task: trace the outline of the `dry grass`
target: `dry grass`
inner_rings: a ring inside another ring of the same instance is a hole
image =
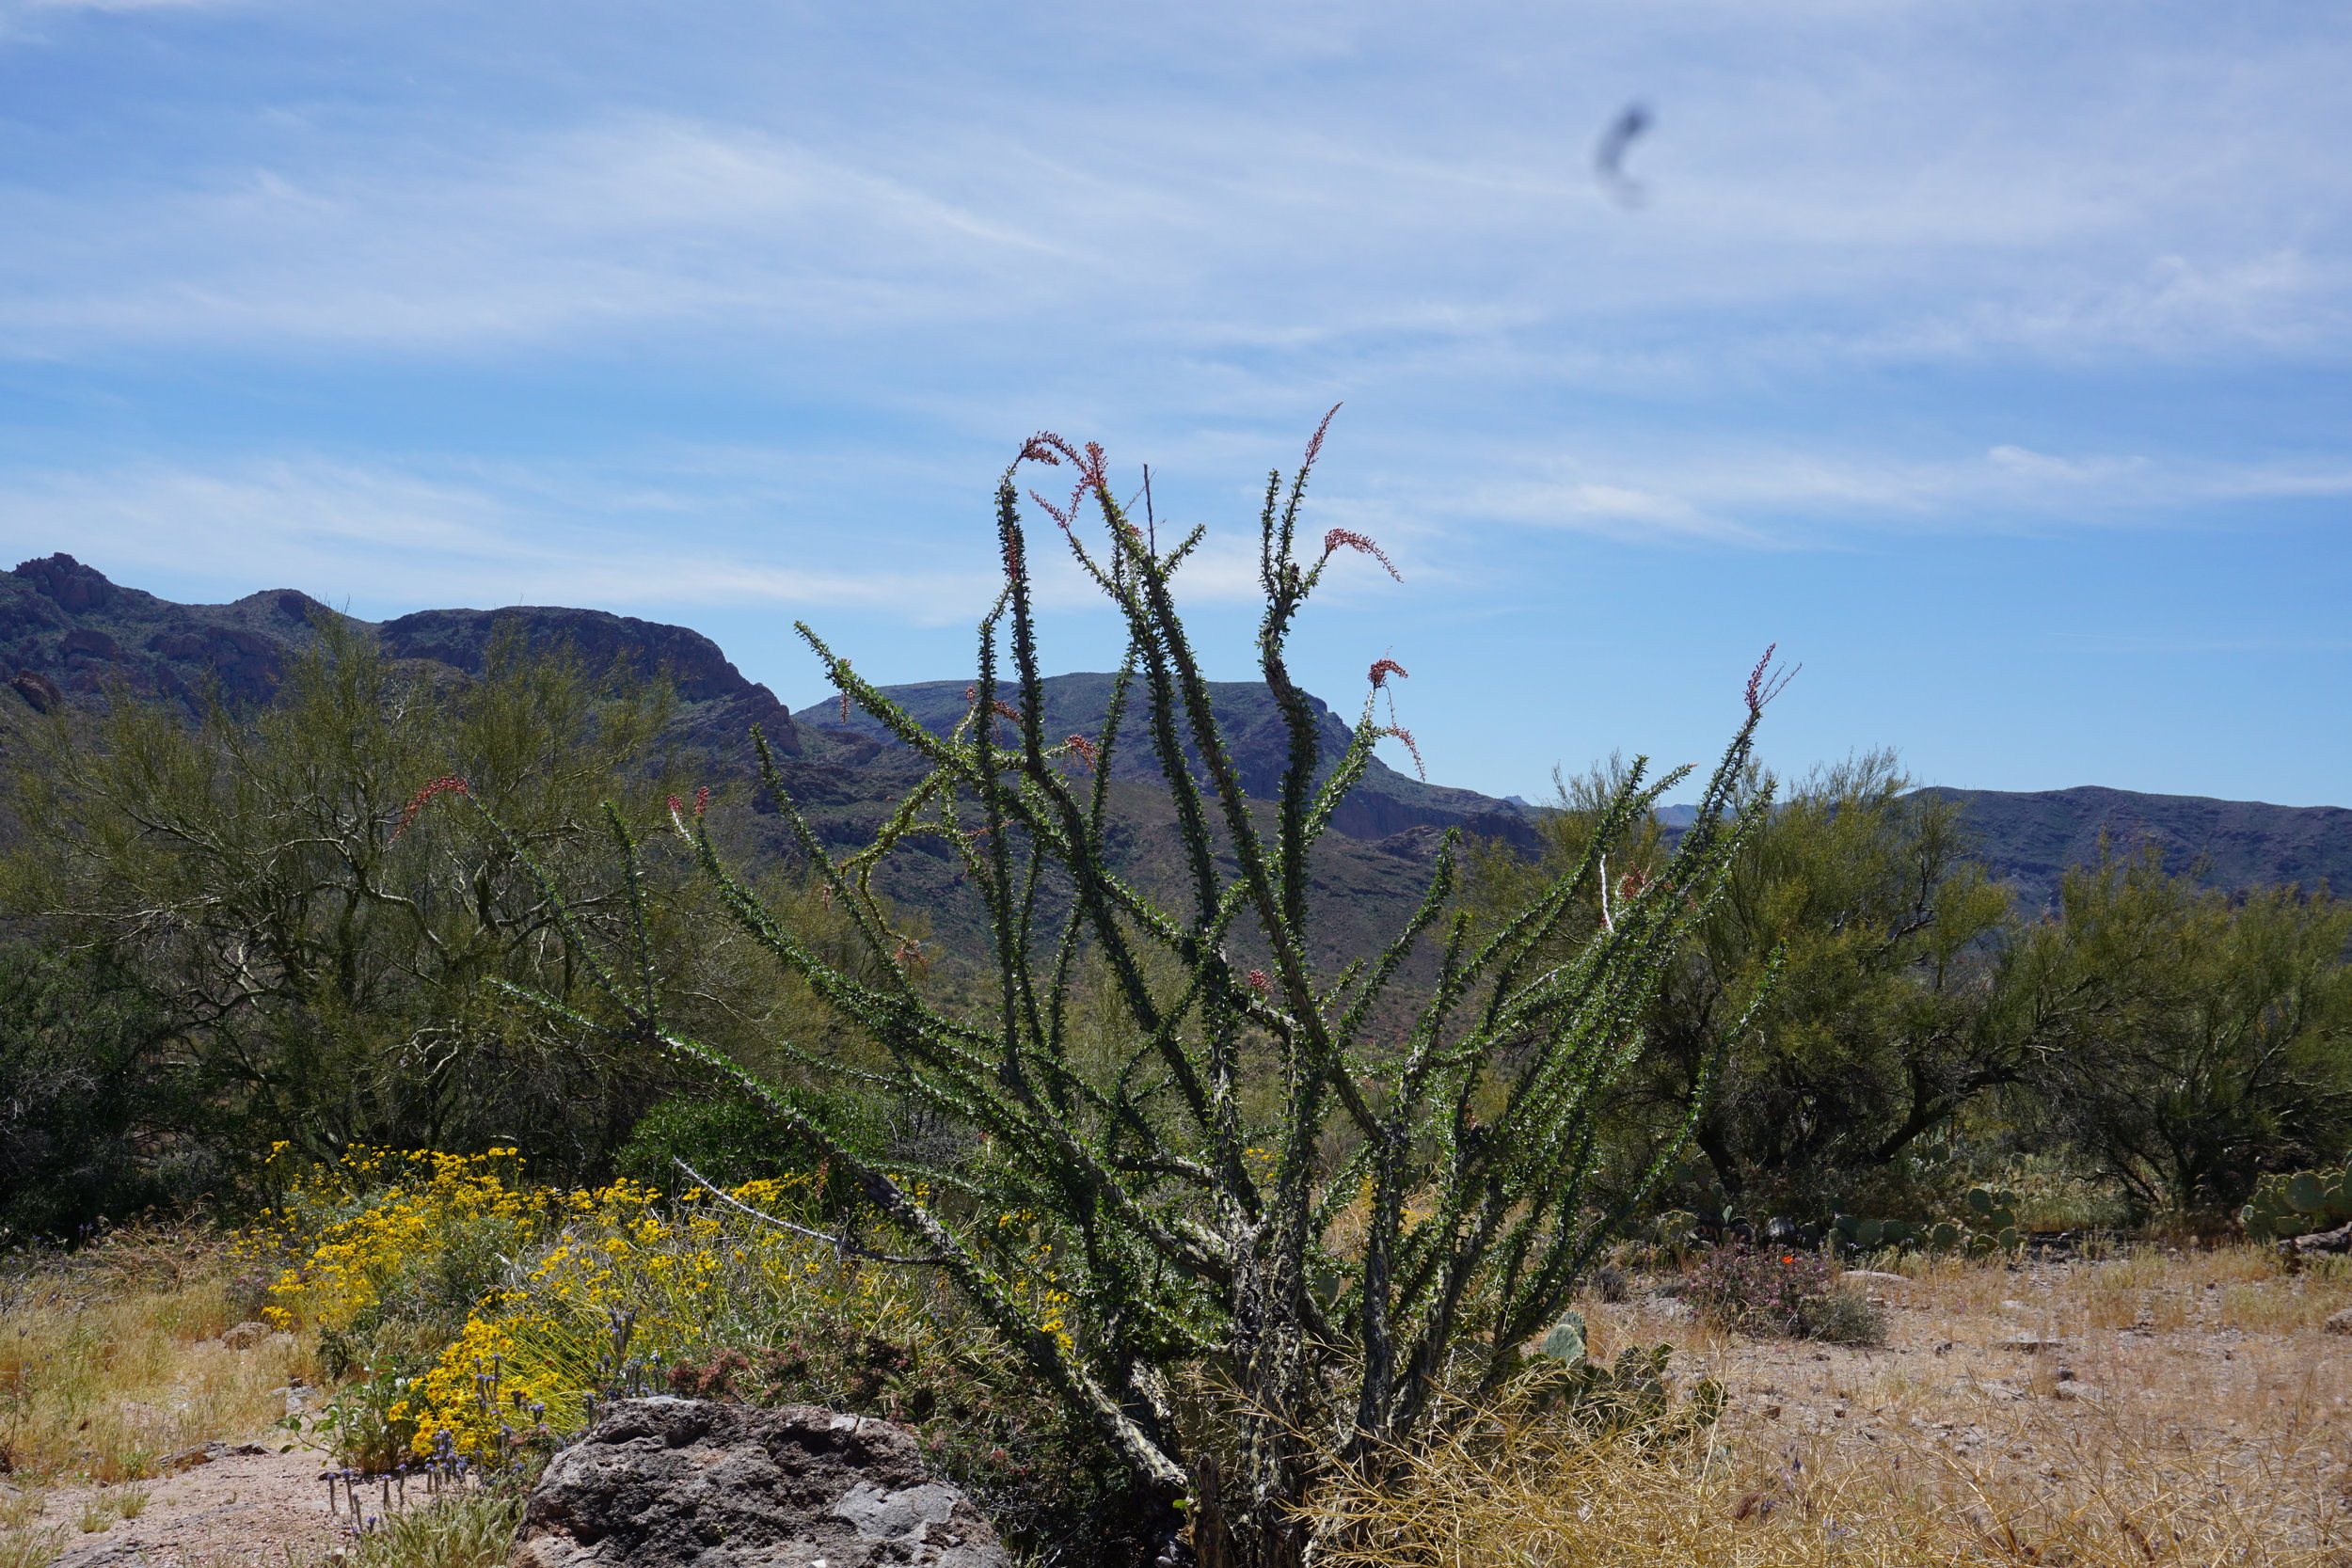
[[[218,1338],[241,1314],[230,1299],[227,1262],[219,1244],[199,1232],[134,1232],[78,1256],[37,1260],[0,1281],[0,1455],[20,1484],[75,1477],[108,1485],[151,1477],[171,1454],[214,1438],[250,1435],[284,1414],[281,1387],[312,1369],[291,1338],[277,1338],[244,1352],[225,1348]]]
[[[2352,1565],[2352,1339],[2320,1332],[2327,1315],[2352,1302],[2352,1278],[2333,1270],[2289,1276],[2262,1250],[2237,1247],[2194,1252],[2147,1249],[2063,1264],[1912,1262],[1909,1282],[1872,1281],[1890,1320],[1887,1344],[1870,1350],[1724,1338],[1676,1319],[1655,1299],[1587,1307],[1603,1351],[1632,1340],[1674,1340],[1685,1370],[1723,1378],[1734,1402],[1706,1449],[1661,1459],[1590,1446],[1523,1421],[1436,1454],[1384,1492],[1336,1490],[1323,1501],[1336,1558],[1402,1568],[1574,1568],[1585,1564],[1756,1568],[1833,1563],[1903,1565],[2024,1562],[2113,1568],[2163,1564]]]
[[[162,1472],[173,1455],[214,1439],[252,1437],[284,1414],[283,1386],[294,1376],[315,1375],[306,1353],[285,1337],[239,1352],[221,1345],[220,1333],[240,1318],[222,1247],[202,1231],[132,1231],[74,1257],[15,1258],[0,1278],[0,1457],[14,1491],[0,1505],[0,1568],[30,1568],[48,1560],[72,1526],[94,1532],[138,1514],[148,1498],[139,1481]],[[60,1520],[43,1493],[61,1486],[95,1488]]]

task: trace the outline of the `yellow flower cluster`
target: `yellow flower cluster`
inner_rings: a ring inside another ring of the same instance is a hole
[[[276,1276],[266,1315],[276,1327],[342,1328],[376,1301],[403,1267],[441,1248],[461,1226],[488,1230],[490,1243],[510,1255],[520,1251],[541,1226],[548,1194],[520,1185],[517,1150],[495,1148],[476,1156],[360,1148],[296,1179],[268,1224],[246,1239],[247,1253],[283,1252],[289,1238],[298,1238],[308,1250]],[[273,1148],[274,1161],[290,1157],[282,1142]]]
[[[394,1416],[416,1422],[418,1452],[429,1452],[439,1432],[448,1431],[460,1452],[493,1453],[505,1428],[520,1431],[541,1420],[559,1432],[579,1427],[590,1394],[629,1360],[662,1369],[720,1348],[757,1342],[771,1325],[846,1311],[875,1334],[911,1336],[921,1333],[919,1286],[891,1268],[839,1259],[827,1244],[769,1225],[693,1193],[668,1206],[650,1189],[623,1180],[596,1190],[546,1195],[547,1207],[560,1221],[522,1286],[486,1299]],[[813,1195],[814,1179],[750,1181],[727,1196],[760,1213],[792,1208]]]
[[[496,1148],[479,1156],[363,1149],[294,1180],[270,1223],[246,1237],[248,1254],[288,1259],[272,1288],[271,1320],[282,1326],[344,1329],[371,1307],[398,1307],[385,1292],[462,1242],[516,1261],[501,1287],[488,1291],[423,1373],[401,1382],[384,1416],[420,1455],[433,1454],[445,1432],[456,1451],[486,1459],[532,1428],[577,1431],[598,1389],[660,1383],[672,1366],[787,1340],[800,1324],[847,1323],[893,1343],[916,1344],[941,1333],[940,1282],[865,1259],[762,1217],[814,1213],[822,1177],[749,1181],[719,1199],[698,1192],[672,1200],[626,1179],[599,1188],[564,1191],[524,1183],[514,1150]],[[1037,1235],[1036,1215],[1022,1212],[997,1219],[998,1256],[1014,1267],[1010,1286],[1046,1330],[1069,1344],[1068,1293],[1057,1287],[1051,1245]]]

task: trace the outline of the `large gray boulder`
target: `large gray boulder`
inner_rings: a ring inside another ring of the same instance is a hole
[[[615,1403],[577,1444],[556,1454],[527,1502],[512,1568],[874,1568],[903,1563],[928,1568],[1007,1568],[1008,1558],[993,1529],[957,1488],[931,1475],[914,1437],[889,1423],[802,1405],[764,1409],[716,1402],[654,1398]]]

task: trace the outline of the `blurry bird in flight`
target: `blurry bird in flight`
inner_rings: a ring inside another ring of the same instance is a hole
[[[1595,173],[1602,185],[1620,204],[1629,207],[1641,206],[1647,195],[1644,186],[1625,173],[1624,161],[1634,141],[1645,133],[1653,123],[1648,107],[1636,101],[1621,111],[1605,130],[1597,146],[1594,156]]]

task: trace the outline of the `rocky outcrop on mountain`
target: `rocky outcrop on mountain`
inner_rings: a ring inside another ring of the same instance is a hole
[[[2339,895],[2352,895],[2352,811],[2332,807],[2296,807],[2082,786],[2053,791],[2015,792],[1934,788],[1923,792],[1962,802],[1978,854],[2031,906],[2051,903],[2067,868],[2098,863],[2103,840],[2111,855],[2130,855],[2153,843],[2171,872],[2196,874],[2206,884],[2236,893],[2259,885],[2292,881],[2312,891],[2323,883]]]
[[[1541,847],[1535,814],[1513,802],[1409,778],[1375,757],[1357,789],[1333,812],[1333,831],[1358,840],[1383,841],[1417,829],[1462,828],[1480,836],[1500,839],[1532,852]],[[1213,707],[1232,752],[1243,789],[1257,799],[1274,799],[1288,763],[1289,730],[1269,689],[1261,682],[1213,682],[1210,687]],[[1080,673],[1044,678],[1042,719],[1048,735],[1057,740],[1071,735],[1099,736],[1107,716],[1115,677],[1107,673]],[[966,716],[968,682],[938,681],[886,687],[882,690],[933,734],[946,734]],[[1113,778],[1149,783],[1161,780],[1161,765],[1143,720],[1141,692],[1133,692],[1112,757]],[[897,750],[897,742],[877,721],[853,707],[845,721],[836,703],[805,707],[794,716],[803,726],[861,738],[878,747]],[[1327,773],[1351,742],[1353,727],[1311,695]],[[1200,774],[1200,757],[1188,752],[1187,765]]]
[[[1009,1559],[993,1528],[959,1489],[930,1472],[914,1437],[889,1423],[802,1405],[774,1408],[662,1397],[624,1402],[612,1406],[577,1443],[555,1455],[528,1498],[512,1568],[1005,1568]]]
[[[234,703],[265,702],[275,693],[291,653],[312,640],[314,616],[335,612],[295,589],[269,590],[223,605],[183,605],[114,583],[100,572],[62,553],[22,563],[0,579],[0,673],[25,706],[46,713],[62,701],[95,699],[113,687],[190,702],[211,690]]]
[[[791,716],[767,687],[746,679],[713,641],[689,628],[590,610],[557,607],[512,607],[494,610],[436,610],[417,612],[384,623],[376,630],[384,649],[395,657],[431,659],[477,675],[501,639],[512,639],[518,652],[536,654],[565,648],[589,670],[639,680],[660,678],[669,681],[683,709],[682,738],[739,752],[755,723],[779,750],[796,753],[801,747]]]
[[[689,628],[564,606],[426,610],[375,626],[342,614],[295,589],[269,590],[223,605],[183,605],[118,584],[68,554],[23,562],[0,580],[0,676],[27,708],[46,714],[62,703],[94,701],[115,688],[196,705],[214,692],[236,706],[268,702],[292,660],[329,621],[375,633],[394,658],[429,660],[477,675],[499,639],[511,637],[523,652],[566,647],[592,672],[670,680],[681,705],[675,738],[741,755],[747,732],[757,723],[780,751],[796,753],[800,743],[788,712],[767,688],[745,679],[713,641]]]

